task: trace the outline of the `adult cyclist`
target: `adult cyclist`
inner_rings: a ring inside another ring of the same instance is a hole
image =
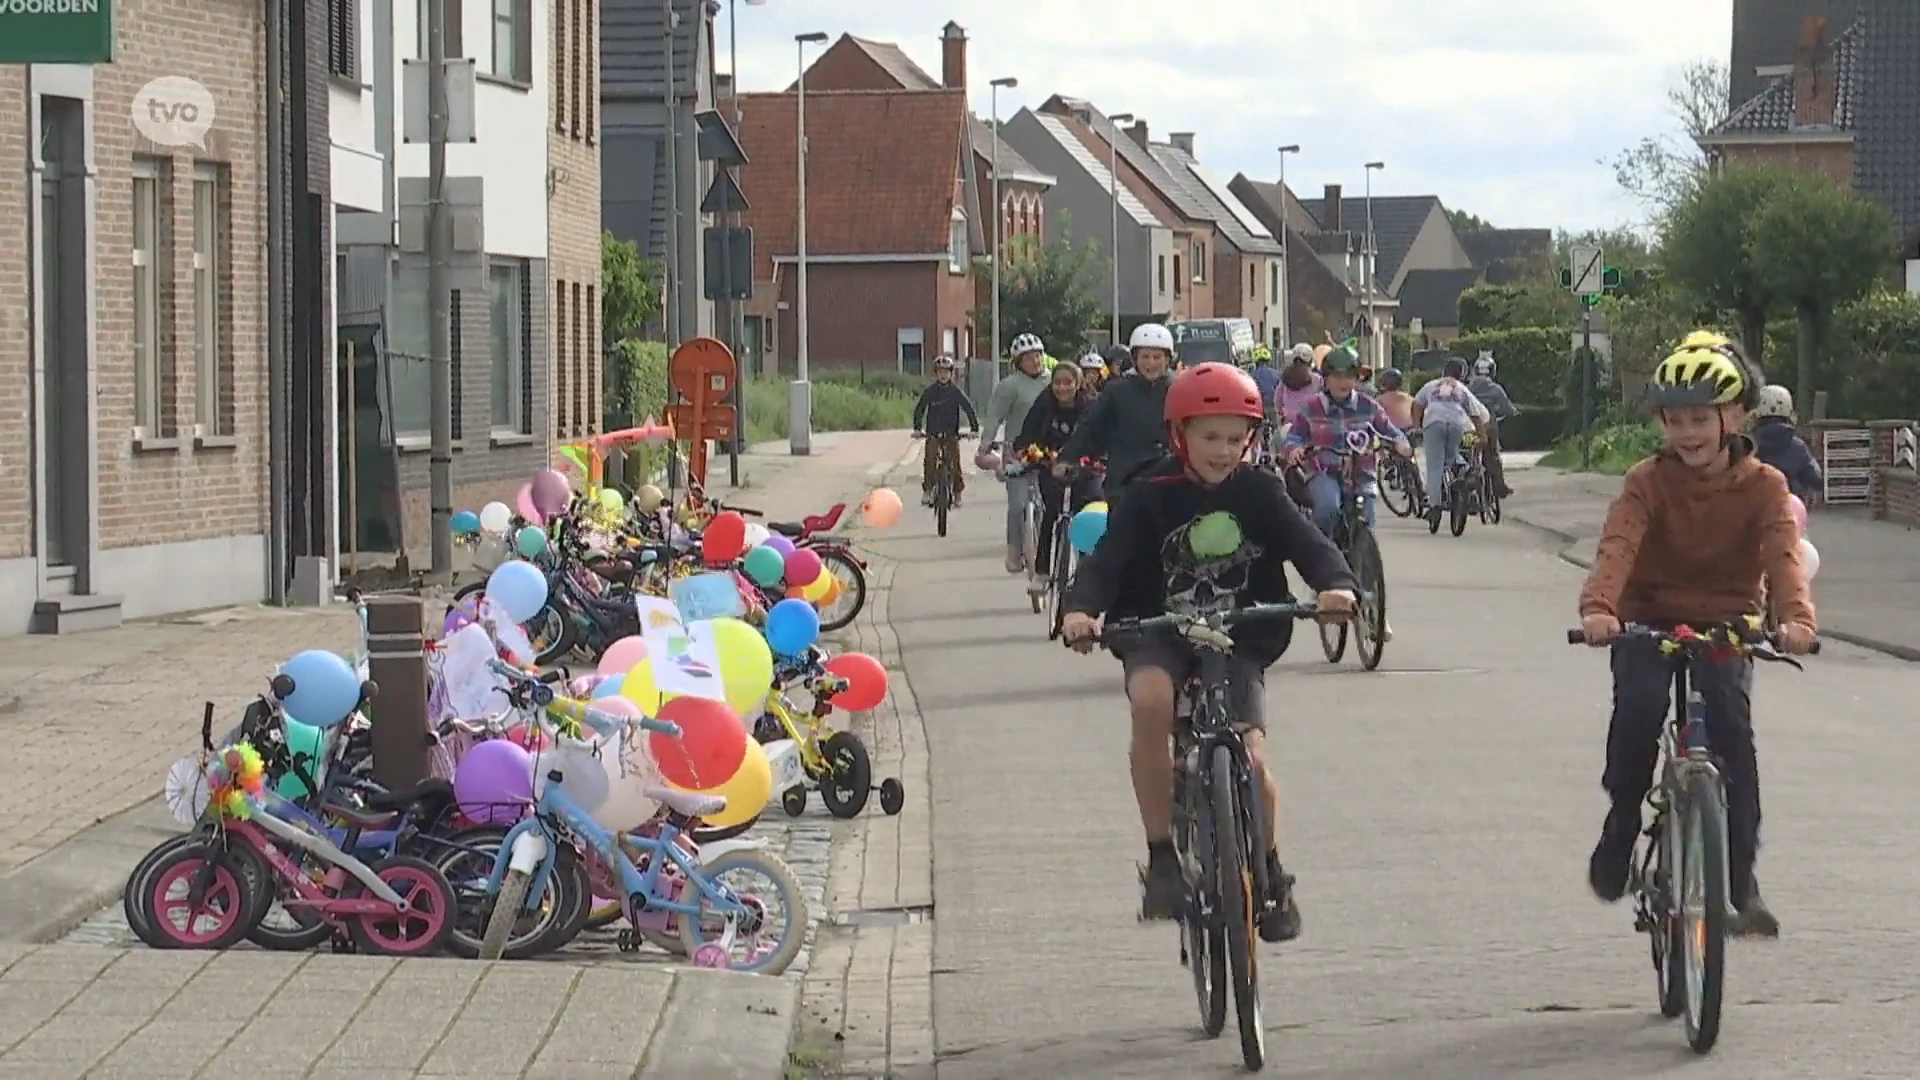
[[[1134,369],[1134,377],[1113,379],[1062,449],[1055,474],[1064,476],[1066,464],[1086,458],[1106,458],[1106,500],[1111,504],[1123,496],[1125,488],[1167,458],[1165,407],[1167,388],[1171,380],[1174,343],[1170,330],[1162,324],[1148,323],[1138,326],[1130,336],[1129,352]]]
[[[1036,335],[1024,332],[1013,340],[1010,350],[1015,368],[995,386],[988,401],[976,466],[985,469],[995,466],[994,453],[1003,426],[1008,444],[1022,431],[1030,407],[1048,389],[1049,377],[1043,366],[1044,345]],[[999,467],[1005,484],[1007,499],[1005,568],[1010,575],[1026,571],[1024,552],[1026,506],[1031,497],[1032,476],[1025,474],[1007,475],[1003,462]]]
[[[1486,427],[1486,439],[1481,448],[1485,466],[1496,493],[1500,499],[1510,498],[1513,493],[1506,481],[1501,453],[1500,423],[1518,414],[1518,409],[1497,379],[1497,363],[1490,353],[1484,352],[1472,364],[1472,376],[1468,383],[1469,390],[1489,411],[1491,418]]]

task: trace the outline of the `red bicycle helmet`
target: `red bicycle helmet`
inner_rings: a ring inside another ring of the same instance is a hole
[[[1184,455],[1183,425],[1189,420],[1205,416],[1238,416],[1256,425],[1264,421],[1265,411],[1258,386],[1249,374],[1230,364],[1210,362],[1184,369],[1176,375],[1166,393],[1164,413],[1175,452]]]

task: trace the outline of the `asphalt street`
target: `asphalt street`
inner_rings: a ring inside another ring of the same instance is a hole
[[[1727,964],[1729,1005],[1718,1050],[1696,1061],[1676,1023],[1659,1019],[1645,938],[1633,933],[1629,907],[1600,905],[1586,889],[1583,866],[1605,810],[1599,783],[1610,684],[1604,654],[1564,644],[1582,572],[1558,558],[1559,541],[1524,525],[1472,526],[1460,540],[1389,520],[1382,539],[1395,638],[1378,673],[1325,662],[1309,626],[1269,677],[1268,713],[1283,792],[1283,859],[1298,879],[1306,933],[1294,944],[1262,947],[1271,1076],[1644,1078],[1684,1067],[1691,1078],[1912,1076],[1920,1032],[1911,1022],[1920,985],[1920,938],[1909,912],[1920,874],[1912,853],[1920,807],[1920,732],[1911,721],[1920,668],[1835,642],[1802,673],[1768,665],[1757,676],[1756,709],[1766,814],[1760,877],[1785,930],[1777,942],[1737,942]],[[1001,572],[1001,493],[981,479],[943,541],[920,509],[874,547],[899,562],[891,612],[929,737],[934,805],[936,1034],[941,1078],[1229,1075],[1239,1070],[1234,1039],[1204,1042],[1172,924],[1139,924],[1135,864],[1145,855],[1127,778],[1125,716],[1117,663],[1103,653],[1080,658],[1047,641],[1016,580]]]

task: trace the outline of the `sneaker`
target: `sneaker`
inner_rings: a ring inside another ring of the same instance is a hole
[[[1384,621],[1380,635],[1380,639],[1382,643],[1387,643],[1393,641],[1394,633],[1390,621]]]
[[[1756,883],[1743,898],[1734,901],[1734,916],[1730,930],[1734,935],[1769,938],[1778,938],[1780,929],[1778,921],[1759,894]]]
[[[1034,578],[1027,583],[1026,590],[1029,595],[1036,596],[1045,595],[1050,585],[1050,578],[1043,574]]]
[[[1277,893],[1277,905],[1259,921],[1258,931],[1261,939],[1269,944],[1295,940],[1301,932],[1301,916],[1293,891],[1296,878],[1283,872],[1276,853],[1269,852],[1268,857],[1268,876]]]
[[[1438,526],[1442,517],[1442,510],[1438,507],[1430,507],[1426,514],[1427,523],[1431,526]]]
[[[1010,545],[1007,550],[1005,563],[1006,573],[1015,574],[1023,573],[1026,569],[1024,555],[1020,547]]]
[[[1141,873],[1143,889],[1142,918],[1148,920],[1169,920],[1178,918],[1186,902],[1186,885],[1177,857],[1170,844],[1163,848],[1151,848],[1147,865]]]
[[[929,490],[923,491],[922,500],[923,507],[931,507],[933,504],[933,493]]]
[[[957,509],[961,507],[963,503],[963,493],[956,491],[952,499],[952,508]]]
[[[1617,808],[1609,812],[1601,836],[1590,857],[1589,884],[1596,897],[1607,903],[1617,902],[1625,893],[1635,843],[1640,829],[1639,813],[1637,802],[1629,816]]]

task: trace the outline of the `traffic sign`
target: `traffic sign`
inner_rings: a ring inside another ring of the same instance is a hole
[[[1569,270],[1569,288],[1575,293],[1581,295],[1601,295],[1605,290],[1604,279],[1605,267],[1602,248],[1596,245],[1575,245],[1570,249]]]

